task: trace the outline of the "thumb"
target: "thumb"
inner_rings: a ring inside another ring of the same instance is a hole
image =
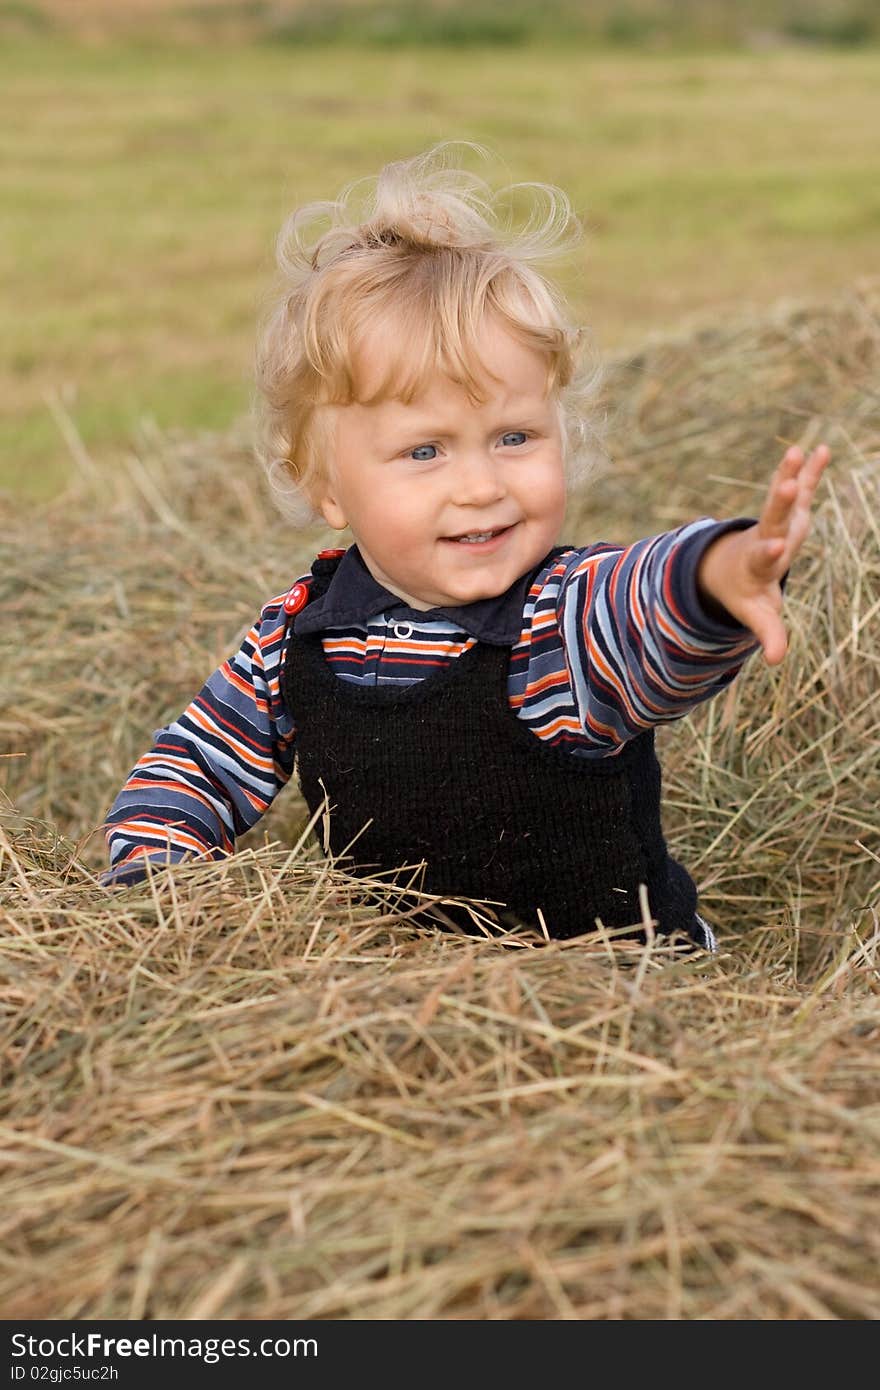
[[[750,626],[762,648],[765,661],[770,667],[780,664],[786,655],[788,644],[787,632],[781,619],[777,614],[762,613],[759,620]]]

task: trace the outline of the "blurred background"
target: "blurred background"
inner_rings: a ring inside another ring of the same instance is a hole
[[[584,244],[566,272],[566,289],[602,351],[626,354],[654,334],[713,323],[783,298],[823,299],[862,275],[880,273],[880,2],[876,0],[428,0],[421,4],[392,0],[0,0],[0,142],[5,211],[0,258],[0,490],[18,501],[53,497],[67,485],[76,449],[109,469],[144,421],[161,429],[226,430],[249,409],[254,326],[273,271],[273,240],[283,217],[302,200],[335,196],[342,184],[445,138],[475,139],[496,151],[503,180],[542,179],[565,187],[586,227]]]

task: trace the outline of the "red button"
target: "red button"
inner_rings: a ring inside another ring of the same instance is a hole
[[[283,607],[286,613],[294,614],[300,611],[308,602],[309,592],[307,584],[298,581],[291,589],[283,601]]]
[[[319,552],[316,558],[322,560],[334,559],[342,556],[346,553],[344,549],[326,549]]]

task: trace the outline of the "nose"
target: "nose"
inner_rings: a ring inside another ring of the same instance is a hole
[[[454,471],[451,500],[457,506],[488,506],[504,498],[507,490],[502,468],[489,452],[482,450],[475,450],[462,455]]]

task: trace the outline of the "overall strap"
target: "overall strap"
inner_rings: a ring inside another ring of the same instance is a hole
[[[311,601],[325,593],[345,551],[321,551],[311,566],[311,577],[305,580],[298,580],[288,592],[283,601],[284,623],[289,627],[293,618]]]
[[[325,594],[346,551],[340,549],[321,551],[312,562],[311,569],[312,578],[309,582],[309,602]]]

